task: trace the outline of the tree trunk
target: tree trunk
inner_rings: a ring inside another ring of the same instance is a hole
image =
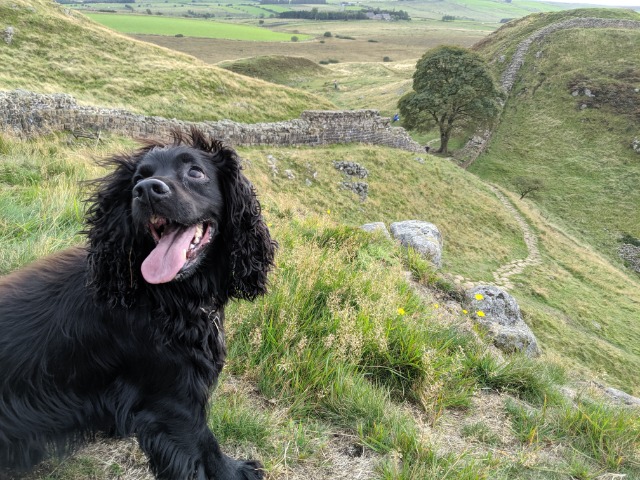
[[[448,144],[450,133],[450,132],[441,130],[440,137],[440,146],[436,153],[439,153],[448,154]]]

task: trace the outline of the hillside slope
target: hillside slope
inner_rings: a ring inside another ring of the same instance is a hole
[[[0,89],[8,90],[20,88],[46,93],[62,92],[72,94],[81,101],[103,106],[122,107],[144,114],[191,120],[214,120],[226,118],[246,122],[272,121],[297,117],[301,111],[309,109],[332,109],[331,103],[311,94],[245,77],[203,63],[192,57],[131,39],[102,27],[76,12],[58,5],[51,0],[17,0],[10,2],[0,2],[0,31],[12,26],[14,33],[11,43],[0,42]]]
[[[552,350],[572,359],[577,368],[599,369],[616,378],[619,385],[639,389],[637,372],[640,365],[640,331],[637,320],[639,278],[624,266],[617,254],[621,235],[640,236],[640,188],[640,156],[631,149],[631,141],[640,131],[638,112],[640,105],[640,53],[636,47],[640,42],[640,29],[610,28],[574,28],[558,31],[531,45],[487,150],[470,168],[472,172],[515,193],[519,177],[542,180],[543,188],[523,200],[514,194],[511,198],[540,235],[544,264],[519,280],[520,301],[528,322]],[[640,15],[627,11],[590,9],[554,14],[539,14],[508,24],[477,46],[478,51],[488,59],[499,77],[509,63],[518,44],[538,30],[556,22],[575,17],[623,18],[640,21]]]
[[[483,178],[512,189],[518,177],[535,177],[543,180],[544,188],[534,199],[535,203],[555,222],[577,237],[592,245],[616,263],[621,264],[617,256],[618,240],[624,232],[636,237],[640,237],[640,190],[637,186],[640,175],[640,157],[631,149],[631,142],[640,132],[640,49],[640,29],[600,28],[574,28],[558,31],[531,45],[491,142],[488,152],[474,163],[470,170]],[[498,75],[505,69],[518,43],[537,30],[549,24],[576,17],[624,18],[640,21],[640,15],[629,11],[586,9],[566,13],[533,15],[502,28],[478,46],[478,51],[491,62]]]

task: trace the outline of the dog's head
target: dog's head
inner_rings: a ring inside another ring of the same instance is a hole
[[[114,157],[108,162],[116,166],[114,172],[97,182],[98,189],[91,199],[87,218],[91,283],[97,294],[112,304],[132,304],[139,287],[190,281],[202,285],[212,285],[216,292],[207,292],[223,302],[231,297],[252,299],[266,291],[266,275],[272,266],[275,248],[263,219],[253,187],[242,173],[238,157],[233,150],[205,137],[199,130],[192,129],[188,136],[174,131],[172,144],[149,143],[132,155]]]

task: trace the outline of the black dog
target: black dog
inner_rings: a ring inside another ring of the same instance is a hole
[[[230,298],[252,299],[264,293],[276,246],[271,239],[251,184],[242,173],[236,153],[193,129],[188,136],[175,131],[173,144],[150,143],[130,156],[116,156],[109,161],[116,169],[97,183],[87,214],[88,246],[63,251],[0,279],[0,478],[12,472],[27,470],[50,454],[64,454],[99,431],[115,437],[136,436],[158,479],[262,479],[259,463],[236,461],[223,454],[207,425],[208,396],[222,368],[226,352],[223,331],[224,307]]]

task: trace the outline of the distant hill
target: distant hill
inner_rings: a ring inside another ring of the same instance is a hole
[[[104,28],[78,13],[48,0],[15,0],[0,3],[0,31],[12,26],[14,33],[11,43],[0,41],[0,89],[10,90],[20,88],[46,93],[63,92],[74,95],[78,100],[98,105],[122,107],[141,113],[196,121],[226,118],[246,122],[271,121],[297,117],[301,111],[309,109],[332,109],[332,103],[311,94],[237,75],[214,66],[207,65],[189,56],[134,40]]]
[[[274,83],[282,84],[286,84],[290,82],[297,82],[318,76],[330,75],[331,71],[306,58],[298,57],[292,57],[280,55],[271,55],[269,56],[261,56],[219,63],[219,66],[227,70],[250,77],[257,78]]]

